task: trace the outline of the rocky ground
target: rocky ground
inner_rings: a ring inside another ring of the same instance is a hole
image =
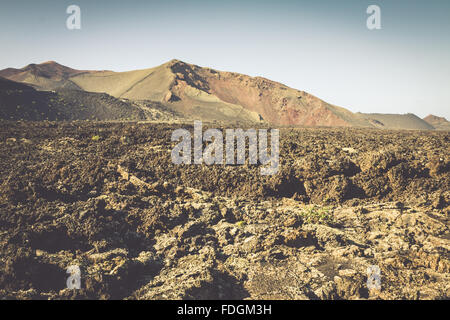
[[[101,123],[91,122],[2,122],[0,127],[0,297],[10,299],[299,299],[444,299],[450,298],[449,223],[450,205],[449,132],[417,131],[389,131],[362,129],[281,129],[280,172],[274,176],[261,176],[256,165],[230,166],[176,166],[170,162],[171,133],[179,124]],[[66,289],[67,268],[72,265],[80,266],[82,290]],[[369,290],[367,286],[367,267],[378,265],[381,272],[381,290]]]

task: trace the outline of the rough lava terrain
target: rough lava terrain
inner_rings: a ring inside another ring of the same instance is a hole
[[[170,134],[179,124],[65,122],[16,122],[0,121],[0,297],[7,299],[372,299],[448,299],[450,295],[449,226],[450,180],[448,152],[450,133],[446,131],[395,131],[368,129],[281,129],[280,151],[281,169],[276,176],[261,176],[256,165],[231,166],[173,165],[170,160]],[[82,290],[66,289],[67,269],[71,264],[80,266]],[[367,286],[367,267],[377,264],[381,271],[381,290],[369,290]],[[192,123],[182,126],[192,129]]]

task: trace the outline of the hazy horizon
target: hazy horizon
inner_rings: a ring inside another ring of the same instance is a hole
[[[378,0],[366,1],[348,0],[337,3],[330,1],[245,1],[241,3],[237,1],[222,2],[197,0],[191,1],[129,1],[125,3],[118,1],[42,1],[30,3],[21,0],[2,4],[0,40],[4,49],[0,53],[0,69],[11,67],[21,68],[31,63],[40,63],[50,60],[77,69],[125,71],[150,68],[175,59],[205,67],[264,77],[310,93],[332,104],[344,107],[354,112],[375,113],[413,113],[422,118],[429,114],[450,118],[450,1],[382,1]],[[82,30],[67,30],[66,25],[66,8],[72,4],[81,6]],[[367,7],[372,4],[380,5],[382,30],[371,30],[366,29]]]

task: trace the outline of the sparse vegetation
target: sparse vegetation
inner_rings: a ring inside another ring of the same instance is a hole
[[[305,223],[309,223],[330,224],[334,222],[334,220],[333,215],[331,211],[331,207],[323,207],[315,205],[309,205],[305,210],[301,211],[300,215]]]
[[[243,220],[239,221],[235,224],[240,228],[242,228],[246,225],[245,221],[241,221]]]

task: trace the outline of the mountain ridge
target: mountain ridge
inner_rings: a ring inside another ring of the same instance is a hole
[[[241,120],[255,122],[266,122],[272,125],[283,126],[302,126],[361,127],[401,129],[433,129],[432,125],[417,117],[394,115],[373,115],[354,113],[345,108],[330,104],[306,92],[291,88],[281,83],[262,77],[253,77],[235,72],[221,71],[186,63],[177,59],[173,59],[163,64],[152,68],[121,72],[86,70],[77,70],[62,65],[54,61],[49,61],[39,64],[30,64],[21,69],[8,68],[0,71],[0,75],[10,80],[27,84],[41,91],[51,91],[59,89],[66,89],[97,93],[105,93],[118,99],[125,99],[133,101],[150,101],[160,103],[174,112],[180,113],[187,117],[208,120]],[[407,125],[396,125],[396,123],[407,123]]]

